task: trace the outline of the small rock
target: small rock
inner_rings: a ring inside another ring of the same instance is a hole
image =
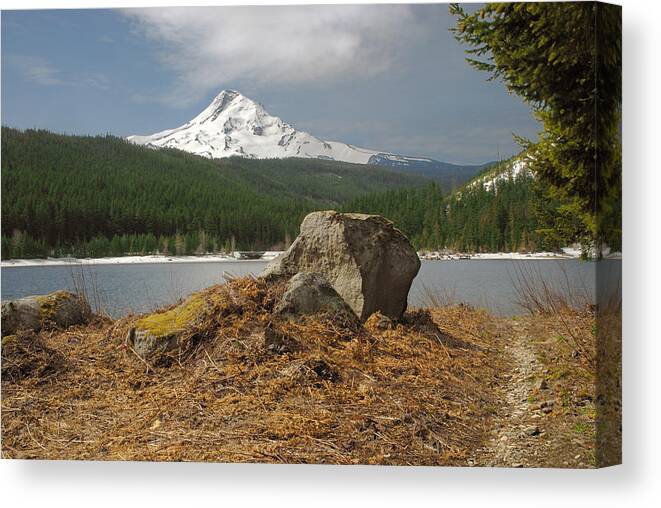
[[[547,379],[542,379],[538,385],[538,390],[544,390],[548,389],[548,384],[546,380]]]
[[[132,348],[137,355],[144,359],[172,351],[179,347],[179,340],[183,333],[192,327],[203,317],[207,304],[204,293],[195,293],[179,305],[169,310],[157,312],[143,316],[135,322],[135,326],[130,329],[125,340],[128,346]]]
[[[538,426],[534,425],[536,426],[531,426],[526,429],[525,432],[528,436],[536,436],[540,434],[540,430]]]
[[[288,283],[287,288],[273,313],[283,315],[306,315],[324,313],[332,314],[348,324],[359,325],[360,323],[354,312],[323,276],[317,273],[301,272],[292,277]]]

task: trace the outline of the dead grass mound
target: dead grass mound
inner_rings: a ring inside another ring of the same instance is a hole
[[[39,382],[43,382],[61,372],[65,367],[66,362],[63,356],[51,348],[47,346],[42,336],[32,331],[27,331],[3,337],[1,355],[1,369],[3,382],[16,382],[25,379],[29,379]]]
[[[72,367],[60,373],[57,384],[6,383],[3,375],[3,456],[18,458],[142,460],[364,464],[463,465],[473,449],[483,443],[494,408],[494,397],[488,381],[496,375],[494,320],[480,311],[452,308],[433,310],[422,317],[414,312],[385,327],[356,326],[336,321],[336,316],[324,315],[287,319],[271,314],[284,287],[245,277],[200,292],[205,303],[198,317],[183,327],[178,350],[153,362],[139,359],[124,342],[128,331],[141,317],[128,317],[114,323],[42,336],[48,347],[60,352]]]

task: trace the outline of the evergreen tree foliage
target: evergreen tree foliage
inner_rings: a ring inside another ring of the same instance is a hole
[[[424,187],[391,190],[359,197],[344,206],[349,211],[380,214],[392,220],[409,238],[418,250],[466,252],[530,252],[542,250],[558,250],[563,244],[561,238],[550,238],[539,234],[538,217],[541,213],[553,215],[557,203],[538,200],[534,177],[525,173],[516,177],[505,173],[505,177],[487,189],[479,178],[451,195],[444,197],[438,185],[432,183]],[[502,170],[502,165],[492,170],[494,174]]]
[[[564,242],[581,241],[585,244],[601,245],[603,241],[618,249],[621,240],[621,144],[619,135],[621,106],[621,7],[595,2],[563,2],[551,3],[515,2],[511,3],[489,3],[470,14],[456,4],[451,5],[450,10],[457,18],[454,34],[458,40],[470,46],[468,62],[476,68],[490,73],[492,79],[501,79],[509,90],[523,98],[542,122],[544,129],[536,142],[519,139],[528,154],[529,167],[538,175],[546,197],[561,202],[561,207],[544,229],[548,233],[563,237]]]

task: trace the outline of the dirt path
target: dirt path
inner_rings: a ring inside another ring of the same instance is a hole
[[[475,464],[490,466],[521,467],[533,465],[537,446],[542,430],[533,422],[541,417],[531,403],[531,395],[536,391],[535,380],[543,377],[543,367],[538,361],[532,348],[528,343],[526,334],[519,323],[511,322],[505,335],[511,339],[503,346],[503,352],[511,369],[501,376],[500,390],[503,404],[496,414],[492,434],[485,448],[478,451]]]
[[[555,379],[554,373],[541,359],[538,348],[549,348],[551,342],[541,342],[535,332],[524,322],[509,320],[503,324],[501,335],[505,342],[500,350],[505,364],[510,366],[501,376],[496,390],[500,393],[501,404],[494,417],[491,434],[485,446],[477,451],[475,458],[468,462],[474,465],[505,467],[589,467],[593,465],[593,447],[590,429],[589,402],[583,400],[575,403],[571,400],[563,403],[561,395],[567,393],[566,381]]]

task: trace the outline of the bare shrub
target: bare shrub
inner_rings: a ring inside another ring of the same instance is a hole
[[[556,333],[591,367],[595,366],[596,354],[596,336],[595,315],[596,307],[588,287],[584,284],[579,285],[572,282],[566,269],[560,265],[563,276],[560,286],[554,285],[544,278],[538,265],[533,265],[523,262],[514,264],[513,274],[510,274],[515,293],[515,302],[532,315],[542,315],[554,317]]]
[[[440,287],[436,286],[432,287],[424,283],[422,283],[420,291],[420,300],[422,303],[421,307],[428,308],[433,308],[446,307],[456,305],[459,303],[456,296],[456,292],[455,288]]]
[[[72,284],[73,292],[80,297],[87,301],[95,314],[107,316],[107,311],[106,300],[99,285],[96,273],[88,269],[80,262],[74,265],[70,265],[70,277]]]

